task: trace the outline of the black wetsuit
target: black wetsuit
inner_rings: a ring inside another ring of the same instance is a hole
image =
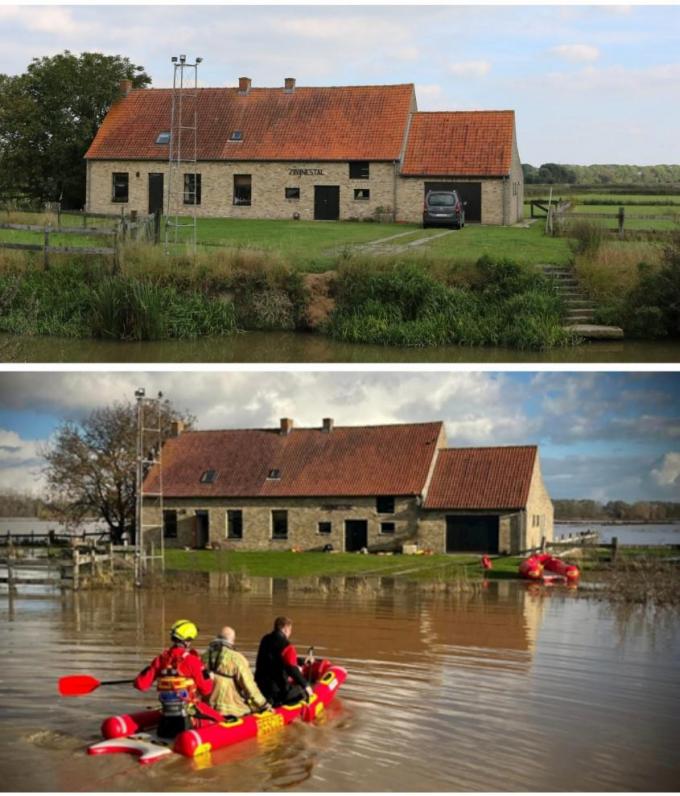
[[[308,684],[297,664],[297,654],[285,634],[278,630],[274,630],[261,639],[256,661],[255,680],[262,693],[271,704],[275,706],[294,703],[306,698],[306,689]],[[293,680],[291,684],[289,677]]]

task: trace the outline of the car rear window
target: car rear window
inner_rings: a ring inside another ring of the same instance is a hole
[[[455,197],[453,194],[440,193],[436,194],[428,194],[428,204],[431,206],[453,206],[455,203]]]

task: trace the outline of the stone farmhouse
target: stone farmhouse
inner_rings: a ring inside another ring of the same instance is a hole
[[[405,222],[421,222],[424,194],[430,189],[455,188],[466,203],[466,221],[506,226],[520,221],[523,213],[523,175],[518,152],[513,111],[418,112],[414,84],[340,87],[300,87],[289,77],[280,88],[254,88],[250,79],[242,76],[237,87],[198,89],[195,100],[197,127],[197,164],[187,163],[180,173],[181,186],[173,184],[171,214],[193,211],[199,216],[212,217],[324,220],[369,218],[383,215]],[[145,214],[168,209],[168,168],[173,93],[171,89],[131,89],[131,81],[121,81],[121,98],[111,107],[87,153],[87,211],[96,212],[136,211]]]
[[[553,506],[543,482],[537,446],[474,448],[447,448],[443,422],[340,427],[327,417],[318,428],[295,428],[292,419],[283,418],[278,428],[201,431],[184,431],[179,423],[163,446],[162,468],[163,520],[156,497],[149,497],[145,504],[146,522],[163,532],[166,546],[204,547],[209,544],[232,550],[320,550],[329,544],[336,551],[397,550],[408,543],[438,552],[519,552],[553,538]],[[144,492],[152,496],[161,490],[159,466],[153,467],[145,479]]]

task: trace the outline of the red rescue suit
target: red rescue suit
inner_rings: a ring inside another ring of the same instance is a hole
[[[145,692],[158,680],[160,685],[174,677],[188,681],[188,686],[182,696],[189,704],[189,713],[193,727],[207,726],[215,721],[223,721],[223,716],[206,703],[200,700],[199,696],[209,696],[213,687],[213,682],[196,651],[177,645],[169,648],[158,656],[143,670],[135,678],[134,687]],[[163,703],[162,694],[158,694]]]

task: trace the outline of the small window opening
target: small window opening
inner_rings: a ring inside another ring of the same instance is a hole
[[[211,484],[215,482],[217,475],[217,470],[210,469],[203,472],[200,478],[200,483]]]
[[[281,472],[280,469],[270,469],[267,478],[273,480],[280,480],[281,476]]]
[[[234,175],[233,196],[233,204],[241,206],[251,206],[252,182],[251,175]]]
[[[370,189],[354,189],[354,200],[370,200]]]
[[[129,190],[129,173],[114,173],[112,175],[112,202],[128,202]]]
[[[288,535],[288,514],[287,510],[272,510],[271,517],[272,515],[272,539],[287,539]]]
[[[234,141],[239,142],[243,140],[243,132],[239,130],[235,130],[230,133],[229,137],[229,141]]]
[[[349,163],[349,175],[350,179],[369,179],[369,161],[355,161]]]
[[[377,513],[382,514],[393,514],[395,510],[395,498],[392,496],[379,496],[376,500],[376,509]]]
[[[227,539],[243,539],[243,514],[242,510],[227,510]]]
[[[300,187],[285,187],[285,199],[300,199]]]
[[[332,530],[332,523],[328,521],[320,521],[318,524],[318,532],[321,534],[331,534]]]
[[[184,205],[201,205],[201,173],[188,173],[184,175]]]
[[[156,144],[163,144],[161,145],[169,144],[171,136],[170,132],[164,131],[159,134],[156,140]]]
[[[177,510],[163,510],[163,532],[164,538],[169,539],[177,538]]]
[[[382,522],[380,526],[380,532],[384,534],[395,534],[395,522]]]

